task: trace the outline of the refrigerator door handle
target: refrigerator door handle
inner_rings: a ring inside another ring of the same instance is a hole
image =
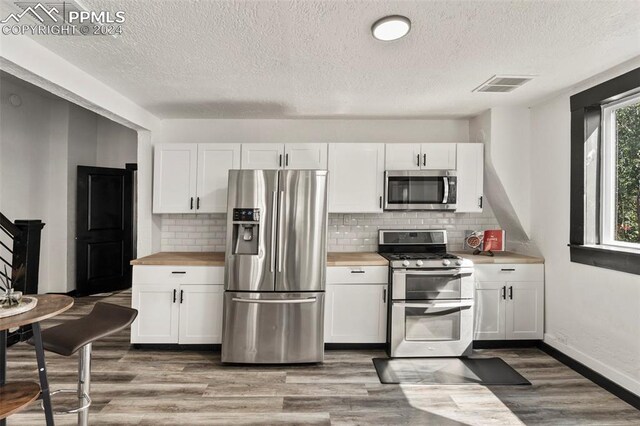
[[[278,268],[278,272],[282,272],[282,259],[283,255],[282,251],[284,235],[283,229],[284,227],[280,221],[278,232],[278,241],[279,243],[277,248],[278,252],[277,256]],[[281,190],[280,195],[278,202],[278,214],[283,216],[283,207],[285,192]]]
[[[273,191],[272,196],[272,212],[271,235],[271,248],[270,253],[271,259],[270,266],[270,270],[272,273],[275,272],[276,256],[276,246],[277,218],[278,214],[277,209],[277,191]]]
[[[317,299],[316,297],[308,297],[310,298],[298,299],[254,299],[236,298],[232,298],[233,302],[247,303],[264,304],[296,304],[315,303]]]

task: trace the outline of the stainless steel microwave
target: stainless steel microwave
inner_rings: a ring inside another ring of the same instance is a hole
[[[443,210],[452,211],[456,210],[457,190],[457,181],[456,172],[451,170],[421,170],[417,171],[385,171],[384,210],[396,211],[401,210]]]

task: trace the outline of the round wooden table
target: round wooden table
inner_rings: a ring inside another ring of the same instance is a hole
[[[38,398],[42,398],[44,407],[47,426],[54,424],[45,363],[44,351],[41,336],[40,321],[53,317],[67,310],[73,306],[73,298],[63,295],[32,295],[28,297],[36,297],[38,301],[36,307],[29,311],[0,319],[0,426],[6,424],[6,417],[20,410]],[[6,383],[6,347],[7,331],[12,328],[32,324],[33,338],[36,354],[40,384],[32,382],[12,382]]]

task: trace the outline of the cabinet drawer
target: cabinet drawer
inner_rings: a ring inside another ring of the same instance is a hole
[[[388,280],[388,267],[384,266],[351,266],[347,267],[327,267],[327,284],[387,284]]]
[[[215,284],[219,285],[224,284],[224,267],[204,266],[151,266],[142,265],[133,267],[133,281],[134,285],[159,284],[179,285],[182,284]]]
[[[491,264],[489,265],[475,265],[475,277],[476,281],[486,282],[497,281],[503,282],[534,281],[544,281],[544,264]]]

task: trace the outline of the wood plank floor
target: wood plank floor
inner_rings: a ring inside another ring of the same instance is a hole
[[[477,353],[501,357],[532,382],[534,386],[506,386],[486,387],[478,385],[424,386],[410,385],[383,385],[379,383],[371,359],[385,355],[380,351],[327,351],[325,364],[315,366],[259,367],[221,366],[218,353],[188,350],[141,350],[130,347],[128,330],[94,343],[91,396],[94,402],[90,412],[90,425],[148,425],[281,424],[495,425],[640,425],[640,412],[537,349],[484,350]],[[21,343],[8,350],[9,380],[38,380],[33,347]],[[49,353],[46,360],[52,389],[76,386],[77,356],[67,358]],[[97,300],[130,305],[130,293],[124,292],[107,298],[91,297],[78,299],[74,308],[61,316],[43,323],[44,327],[86,314]],[[36,403],[28,409],[9,418],[8,425],[43,425],[44,417]],[[75,416],[56,416],[57,425],[75,424]]]

